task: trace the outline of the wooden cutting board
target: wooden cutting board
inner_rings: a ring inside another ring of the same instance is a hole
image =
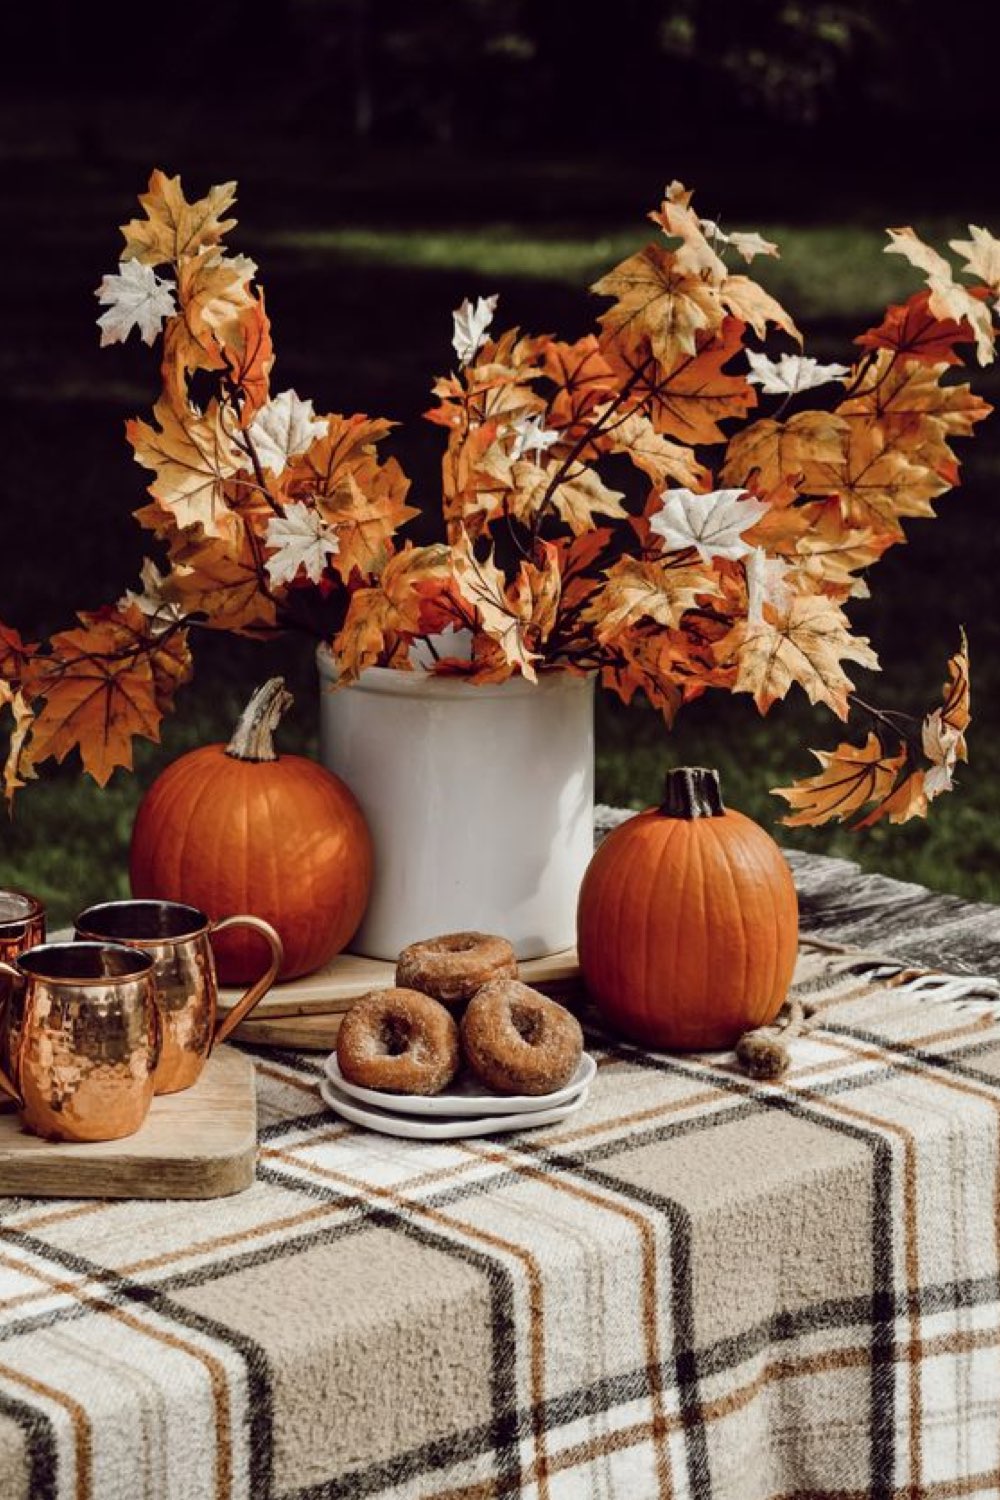
[[[346,953],[339,955],[323,968],[310,975],[274,986],[254,1010],[250,1019],[236,1029],[234,1039],[262,1046],[330,1051],[335,1045],[341,1017],[359,997],[372,990],[390,988],[396,979],[394,963]],[[558,999],[567,1000],[580,990],[580,972],[575,948],[561,953],[521,962],[518,973],[523,981]],[[220,1011],[226,1011],[238,1000],[241,990],[226,988],[220,994]]]
[[[0,1110],[0,1195],[121,1198],[197,1199],[227,1196],[249,1187],[254,1181],[257,1143],[256,1079],[252,1058],[224,1044],[214,1051],[197,1083],[184,1092],[156,1097],[141,1131],[121,1140],[91,1143],[48,1142],[23,1130],[13,1106]]]

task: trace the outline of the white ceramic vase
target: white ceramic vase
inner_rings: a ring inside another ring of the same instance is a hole
[[[543,674],[536,686],[519,677],[499,684],[472,686],[458,678],[372,667],[351,687],[333,691],[334,669],[328,650],[317,652],[321,680],[320,759],[354,791],[370,825],[375,851],[375,880],[368,911],[351,945],[353,952],[392,961],[409,942],[449,931],[479,930],[507,935],[520,958],[536,957],[573,947],[578,889],[593,850],[593,679],[558,673]]]

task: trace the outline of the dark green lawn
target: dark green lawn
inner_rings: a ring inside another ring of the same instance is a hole
[[[587,330],[597,307],[584,291],[588,279],[647,238],[642,221],[666,174],[698,176],[676,161],[657,173],[550,164],[472,169],[431,163],[422,171],[390,159],[359,167],[311,163],[286,172],[266,156],[237,153],[192,171],[190,187],[241,174],[240,227],[231,242],[260,261],[279,357],[275,380],[314,398],[319,410],[366,410],[402,419],[397,450],[415,480],[415,503],[434,507],[439,433],[419,420],[431,378],[450,364],[450,311],[463,296],[500,291],[502,320],[571,337]],[[160,151],[137,136],[126,159],[89,174],[54,156],[0,163],[0,187],[16,233],[0,238],[0,380],[3,386],[4,463],[0,469],[0,616],[28,632],[66,625],[72,610],[114,599],[134,580],[144,543],[130,517],[146,482],[124,443],[123,420],[149,406],[155,387],[154,360],[144,348],[98,350],[93,288],[117,258],[117,229]],[[1000,900],[1000,611],[996,605],[1000,560],[995,492],[1000,478],[1000,423],[960,448],[969,459],[965,488],[939,502],[940,522],[912,524],[910,545],[896,549],[871,577],[874,599],[854,612],[882,654],[885,678],[865,684],[867,697],[921,714],[933,703],[961,622],[969,628],[973,663],[972,759],[957,794],[935,805],[929,823],[854,835],[841,831],[796,832],[794,842],[970,895]],[[68,767],[21,795],[13,822],[0,827],[0,880],[36,890],[61,919],[89,900],[124,889],[127,840],[137,798],[159,766],[189,746],[223,735],[252,684],[278,666],[292,678],[299,701],[284,741],[289,748],[315,747],[315,687],[310,660],[297,641],[262,648],[215,638],[203,642],[195,684],[185,690],[160,747],[143,747],[135,777],[120,774],[101,792]],[[846,184],[820,202],[800,181],[798,218],[785,205],[757,223],[749,214],[745,184],[736,182],[729,222],[760,229],[783,245],[784,257],[761,273],[809,333],[811,353],[847,360],[851,336],[918,280],[899,258],[883,256],[879,224],[914,221],[940,241],[970,218],[990,223],[989,202],[960,203],[928,220],[915,196],[845,210]],[[665,764],[692,760],[720,766],[731,801],[773,826],[782,809],[767,789],[810,769],[806,746],[832,746],[841,726],[796,697],[761,721],[748,701],[709,699],[693,706],[670,735],[650,712],[601,703],[597,789],[602,800],[641,805],[654,797]],[[706,169],[699,200],[705,212],[719,213],[729,200],[725,181]],[[979,389],[1000,398],[998,379],[978,376]]]

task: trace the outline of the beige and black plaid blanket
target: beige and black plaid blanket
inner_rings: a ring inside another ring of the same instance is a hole
[[[548,1130],[461,1142],[415,1143],[360,1132],[327,1114],[316,1092],[320,1061],[297,1053],[259,1056],[261,1147],[257,1185],[236,1198],[200,1203],[0,1202],[0,1498],[10,1500],[221,1500],[225,1497],[436,1497],[440,1500],[605,1500],[906,1500],[1000,1494],[1000,1007],[989,996],[965,998],[856,957],[805,948],[797,977],[799,993],[820,1010],[817,1030],[792,1044],[793,1070],[779,1085],[752,1084],[727,1057],[656,1056],[588,1034],[601,1066],[584,1111]]]

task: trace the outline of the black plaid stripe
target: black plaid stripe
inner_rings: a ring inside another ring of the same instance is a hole
[[[58,1456],[52,1420],[36,1407],[0,1391],[0,1412],[14,1420],[25,1434],[28,1463],[29,1500],[58,1500]]]

